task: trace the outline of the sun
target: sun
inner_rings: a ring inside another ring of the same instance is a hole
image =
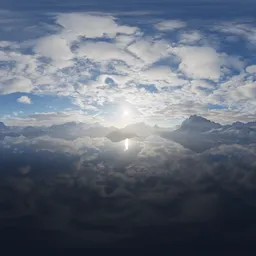
[[[123,113],[123,117],[128,117],[130,114],[131,113],[127,110],[124,110]]]

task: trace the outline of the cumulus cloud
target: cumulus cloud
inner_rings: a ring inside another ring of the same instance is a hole
[[[249,74],[253,74],[256,73],[256,65],[250,65],[252,66],[248,66],[246,69],[246,72],[251,73]]]
[[[53,65],[57,65],[57,66],[62,68],[68,66],[72,64],[70,60],[72,59],[73,55],[71,51],[67,41],[59,36],[55,35],[50,36],[44,37],[38,40],[36,45],[34,49],[35,53],[41,56],[46,57],[47,57],[53,60]]]
[[[212,30],[220,31],[221,32],[230,35],[234,35],[238,37],[246,39],[252,46],[255,44],[256,40],[256,32],[254,24],[250,22],[229,21],[228,21],[226,22],[222,22],[219,24],[213,27]]]
[[[170,46],[167,42],[162,40],[158,41],[151,40],[141,39],[130,45],[127,49],[127,50],[133,54],[141,60],[147,65],[151,65],[155,62],[159,60],[168,56],[168,50]]]
[[[27,96],[21,96],[21,97],[17,99],[17,102],[25,104],[31,104],[32,103],[31,99]]]
[[[88,38],[114,37],[115,37],[117,33],[130,35],[136,32],[137,28],[135,27],[118,25],[115,18],[111,16],[103,15],[82,14],[76,13],[71,13],[69,14],[59,14],[56,18],[57,23],[65,29],[62,33],[72,33],[78,36],[84,36]]]
[[[175,73],[171,71],[170,67],[166,66],[156,66],[158,67],[153,67],[146,70],[140,71],[137,75],[138,82],[149,84],[150,84],[154,83],[158,89],[159,88],[166,86],[178,86],[183,85],[187,83],[187,81],[181,78]]]
[[[223,120],[227,114],[227,121],[230,117],[230,115],[233,111],[233,121],[236,117],[238,121],[243,115],[243,119],[246,120],[246,117],[250,120],[254,118],[255,120],[255,110],[254,112],[255,105],[255,101],[253,100],[255,88],[255,83],[253,80],[253,76],[249,76],[245,73],[240,73],[239,75],[231,77],[228,81],[221,83],[218,89],[214,90],[212,94],[209,96],[209,100],[218,104],[224,104],[221,102],[225,102],[225,105],[230,109],[227,111],[223,111],[223,116],[221,119]],[[246,105],[242,104],[246,101]],[[221,115],[221,111],[219,111],[219,115]]]
[[[14,77],[16,78],[11,78],[7,80],[3,80],[1,85],[0,86],[0,93],[3,94],[8,94],[18,92],[31,92],[33,88],[33,86],[31,80],[27,78],[23,77]]]
[[[48,57],[53,59],[57,58],[57,59],[61,58],[68,59],[72,57],[72,54],[68,46],[66,41],[58,36],[56,35],[52,35],[54,36],[50,36],[42,38],[37,42],[37,44],[34,51],[42,56]]]
[[[256,82],[251,82],[253,83],[248,83],[241,86],[236,89],[238,90],[234,93],[239,97],[237,98],[243,99],[247,98],[251,99],[255,99],[256,97]]]
[[[191,91],[199,95],[200,96],[206,96],[210,94],[212,90],[216,89],[214,85],[210,83],[205,81],[206,80],[192,80],[190,84],[191,84]]]
[[[196,79],[203,79],[218,80],[221,75],[221,61],[218,54],[215,49],[208,47],[195,47],[186,46],[180,47],[175,49],[176,54],[181,58],[181,62],[179,66],[180,70],[189,77]]]
[[[98,42],[94,43],[87,43],[83,45],[80,46],[77,51],[77,55],[81,57],[85,57],[99,63],[106,61],[110,62],[112,60],[116,60],[123,61],[130,66],[132,65],[136,65],[137,60],[126,52],[118,47],[114,44],[105,42]]]
[[[199,42],[202,38],[202,36],[199,31],[190,31],[182,33],[180,35],[180,43],[185,44],[194,44]]]

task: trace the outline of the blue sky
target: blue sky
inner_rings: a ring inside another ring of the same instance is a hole
[[[69,97],[60,97],[52,95],[36,95],[24,93],[11,93],[13,94],[1,95],[0,94],[0,99],[1,105],[0,114],[2,115],[6,115],[11,114],[17,111],[17,110],[21,111],[20,116],[24,116],[24,114],[32,114],[36,112],[45,112],[60,111],[70,109],[75,109],[79,110],[80,108],[81,107],[77,106],[74,105]],[[23,96],[25,96],[30,98],[32,102],[28,104],[17,101]]]
[[[0,120],[13,125],[49,125],[68,121],[99,122],[106,125],[124,126],[129,123],[143,121],[148,123],[169,126],[176,125],[191,114],[198,114],[218,122],[227,123],[238,121],[251,121],[256,119],[256,17],[256,1],[247,0],[243,1],[233,0],[215,1],[211,0],[179,1],[174,0],[166,1],[141,0],[125,1],[60,1],[49,2],[41,1],[14,1],[0,1],[0,78]]]

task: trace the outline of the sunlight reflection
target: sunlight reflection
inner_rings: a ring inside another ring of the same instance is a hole
[[[129,139],[127,137],[125,140],[125,146],[124,151],[128,151],[129,147]]]

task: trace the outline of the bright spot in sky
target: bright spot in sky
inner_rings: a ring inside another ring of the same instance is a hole
[[[128,117],[130,114],[131,113],[127,110],[126,109],[123,113],[123,117]]]
[[[124,151],[128,151],[129,147],[129,139],[127,137],[125,140],[125,146]]]

